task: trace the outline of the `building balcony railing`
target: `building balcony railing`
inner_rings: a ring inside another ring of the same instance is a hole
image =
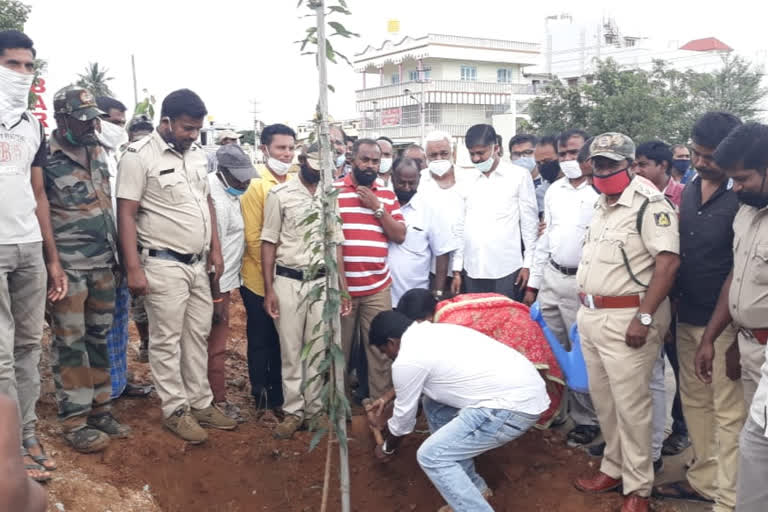
[[[396,141],[404,139],[408,139],[415,142],[420,140],[421,136],[421,127],[418,123],[411,125],[383,126],[361,128],[359,132],[361,137],[371,137],[386,136]],[[457,124],[433,123],[427,123],[425,126],[425,133],[429,133],[433,131],[440,131],[445,132],[454,137],[464,137],[468,129],[475,123]]]
[[[423,83],[424,92],[474,93],[481,94],[495,94],[534,95],[538,93],[537,86],[529,83],[506,83],[457,80],[432,80]],[[406,95],[404,89],[409,89],[411,94],[419,95],[421,91],[422,83],[418,81],[409,81],[396,84],[365,88],[356,91],[356,98],[358,102],[376,100]]]

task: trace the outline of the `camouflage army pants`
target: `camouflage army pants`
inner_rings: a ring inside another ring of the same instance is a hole
[[[115,298],[115,283],[112,269],[66,270],[69,284],[67,296],[62,300],[51,305],[51,313],[53,338],[51,346],[51,360],[60,419],[66,432],[84,425],[89,414],[106,412],[110,408],[111,392],[110,367],[106,338],[113,321]]]

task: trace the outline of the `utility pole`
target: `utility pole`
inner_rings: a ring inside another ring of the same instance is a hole
[[[131,56],[132,75],[133,79],[134,101],[134,106],[138,104],[138,96],[137,83],[135,63],[135,58],[133,54]]]

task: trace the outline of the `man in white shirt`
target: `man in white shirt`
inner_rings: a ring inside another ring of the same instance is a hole
[[[401,212],[405,218],[407,228],[405,241],[400,245],[389,241],[388,262],[393,282],[391,288],[392,304],[397,304],[401,296],[407,291],[414,288],[430,288],[430,266],[434,258],[436,265],[436,270],[431,289],[435,297],[441,297],[447,274],[450,254],[458,248],[462,241],[455,235],[447,216],[442,216],[440,210],[424,202],[425,196],[418,192],[420,177],[418,165],[414,160],[401,158],[396,161],[392,176],[394,191],[401,206]]]
[[[466,189],[463,183],[456,174],[454,163],[455,159],[455,149],[453,145],[451,136],[445,132],[435,131],[426,136],[426,168],[421,171],[420,189],[422,193],[422,199],[428,207],[439,214],[459,240],[463,241],[464,216],[466,193]],[[461,273],[463,266],[463,243],[460,243],[458,248],[450,254],[448,265],[447,274],[450,279],[444,288],[436,288],[438,301],[445,294],[455,295],[459,293],[461,288]],[[431,281],[434,282],[437,269],[434,257],[431,266]]]
[[[519,437],[534,424],[550,403],[543,380],[532,363],[516,351],[472,329],[457,325],[414,322],[399,312],[387,311],[378,314],[371,324],[370,343],[393,360],[392,373],[395,394],[394,413],[387,423],[387,432],[384,443],[376,448],[376,456],[381,459],[394,455],[402,437],[412,432],[415,426],[420,396],[424,394],[423,405],[432,434],[420,447],[416,455],[419,464],[448,504],[439,511],[493,511],[485,499],[492,494],[484,479],[475,472],[473,458]]]
[[[528,170],[502,160],[495,154],[496,132],[491,125],[479,124],[471,127],[466,133],[465,142],[475,169],[470,172],[465,213],[464,238],[464,268],[466,275],[465,286],[468,293],[497,292],[519,301],[528,281],[538,231],[538,211],[532,178]]]
[[[31,39],[18,30],[0,31],[0,205],[0,333],[0,393],[7,395],[16,402],[21,425],[18,433],[24,448],[24,461],[29,477],[42,481],[50,479],[49,470],[56,469],[55,461],[47,459],[36,435],[36,421],[35,407],[40,394],[39,365],[46,298],[46,269],[49,301],[59,301],[67,295],[68,281],[60,262],[51,227],[49,204],[44,188],[43,169],[48,154],[46,139],[41,122],[27,109],[29,91],[34,79],[34,60],[36,53]]]
[[[394,152],[392,140],[384,136],[382,136],[375,140],[381,149],[381,156],[380,167],[378,173],[378,179],[381,183],[381,186],[389,190],[393,190],[392,175],[394,158],[393,160],[393,152]]]
[[[229,309],[232,290],[239,289],[242,284],[240,274],[245,245],[244,222],[239,198],[246,192],[252,178],[256,178],[256,171],[248,156],[238,144],[224,144],[216,152],[217,170],[207,176],[216,213],[217,231],[219,236],[224,268],[218,283],[212,280],[211,285],[213,305],[213,314],[212,325],[208,340],[208,378],[213,396],[214,404],[227,416],[239,422],[244,421],[237,406],[227,400],[226,391],[226,360],[227,342],[230,333],[229,322]]]
[[[567,148],[576,150],[576,154],[565,151],[559,162],[559,170],[565,175],[556,181],[547,189],[544,202],[544,231],[537,242],[533,266],[524,301],[528,306],[538,299],[544,320],[563,347],[570,351],[569,331],[576,321],[576,316],[580,306],[578,286],[575,276],[581,257],[585,234],[592,218],[598,195],[582,172],[576,158],[582,146]],[[589,393],[569,392],[568,409],[575,426],[568,435],[568,444],[574,446],[592,443],[600,432],[598,420]],[[585,138],[572,136],[566,139],[569,143],[577,140],[583,143]]]

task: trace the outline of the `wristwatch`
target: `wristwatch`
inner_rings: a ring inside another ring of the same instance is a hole
[[[378,219],[380,219],[384,214],[384,210],[383,206],[380,206],[379,208],[374,211],[374,217]]]
[[[381,449],[384,454],[389,456],[395,453],[395,449],[389,450],[388,449],[386,439],[385,441],[382,445]]]
[[[433,293],[434,298],[438,300],[440,300],[443,296],[443,290],[435,290]]]
[[[651,325],[652,323],[652,315],[647,313],[637,313],[636,317],[637,317],[642,325],[647,327]]]

